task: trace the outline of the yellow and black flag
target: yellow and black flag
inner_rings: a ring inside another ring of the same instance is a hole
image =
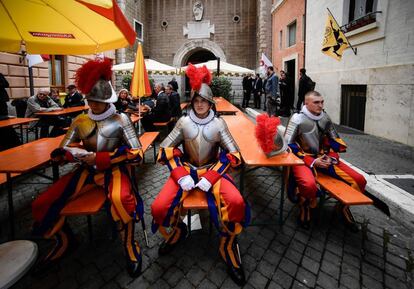
[[[349,44],[343,32],[330,12],[328,12],[328,16],[326,22],[324,37],[322,45],[322,52],[329,56],[334,58],[339,61],[341,60],[342,54],[345,49],[349,47]]]

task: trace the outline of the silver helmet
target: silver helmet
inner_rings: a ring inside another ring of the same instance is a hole
[[[118,97],[113,88],[110,82],[102,79],[101,79],[96,82],[96,83],[92,88],[90,92],[85,95],[86,99],[89,100],[98,102],[109,103],[113,103],[117,101]]]
[[[258,143],[267,157],[271,157],[282,153],[287,150],[287,144],[283,136],[284,128],[281,124],[279,117],[270,116],[267,114],[259,114],[256,118],[256,130],[255,134]]]
[[[267,155],[265,156],[270,157],[281,154],[287,150],[287,143],[284,138],[283,135],[282,131],[284,131],[284,127],[282,125],[278,125],[277,128],[277,132],[273,139],[274,148],[268,153],[265,154]]]
[[[198,95],[203,98],[210,102],[210,103],[215,104],[215,102],[213,98],[213,94],[211,89],[210,86],[205,83],[202,83],[200,88],[199,91],[193,91],[192,96],[193,97]]]

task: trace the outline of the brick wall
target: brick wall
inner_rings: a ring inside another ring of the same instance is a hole
[[[20,60],[21,56],[17,54],[3,53],[0,52],[0,72],[5,76],[9,83],[10,88],[6,89],[11,99],[17,98],[28,97],[30,96],[30,89],[28,68],[26,60],[21,63]],[[65,57],[64,72],[65,86],[74,83],[74,75],[76,70],[86,61],[94,57],[94,55],[86,55],[82,56],[76,55],[69,55]],[[33,66],[33,80],[35,93],[40,88],[50,88],[48,62],[44,62]],[[115,56],[114,51],[105,52],[105,56],[114,59]]]
[[[276,5],[280,4],[275,10],[275,5],[272,15],[273,20],[272,27],[273,25],[272,59],[273,65],[279,69],[284,69],[283,58],[287,57],[291,55],[298,54],[298,68],[304,67],[304,39],[302,31],[303,31],[303,16],[305,12],[305,0],[288,0],[282,1],[275,1]],[[287,26],[296,20],[296,44],[292,46],[288,47],[287,36],[288,31]],[[279,48],[280,31],[282,31],[282,47]]]

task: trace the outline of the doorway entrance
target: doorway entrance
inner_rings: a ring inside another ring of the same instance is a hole
[[[340,124],[354,128],[359,130],[364,131],[365,119],[366,97],[367,85],[341,85],[341,107]]]
[[[293,94],[291,98],[295,99],[295,89],[296,71],[296,60],[294,59],[290,59],[292,60],[285,61],[285,72],[288,79],[289,90],[288,91]]]
[[[184,66],[190,64],[188,63],[195,64],[202,63],[211,60],[216,60],[217,58],[213,53],[208,50],[204,49],[199,49],[189,53],[187,60],[185,60],[183,64]],[[185,76],[185,93],[186,101],[190,100],[191,88],[189,82],[189,80],[187,76]]]

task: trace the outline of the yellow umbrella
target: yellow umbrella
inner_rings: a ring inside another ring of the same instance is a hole
[[[136,34],[114,0],[0,0],[0,51],[13,52],[26,51],[31,54],[91,54],[123,47],[134,44]]]
[[[138,45],[135,62],[133,72],[130,89],[131,94],[134,99],[139,98],[145,96],[150,96],[152,92],[151,89],[148,77],[148,72],[147,72],[143,55],[142,48],[140,42]]]
[[[146,96],[150,96],[152,92],[150,85],[143,55],[142,48],[140,42],[138,45],[135,62],[133,72],[130,89],[131,94],[133,99],[139,99],[139,115],[141,115],[140,107],[141,108],[140,102],[140,98]],[[141,134],[141,124],[139,120],[139,134]]]

